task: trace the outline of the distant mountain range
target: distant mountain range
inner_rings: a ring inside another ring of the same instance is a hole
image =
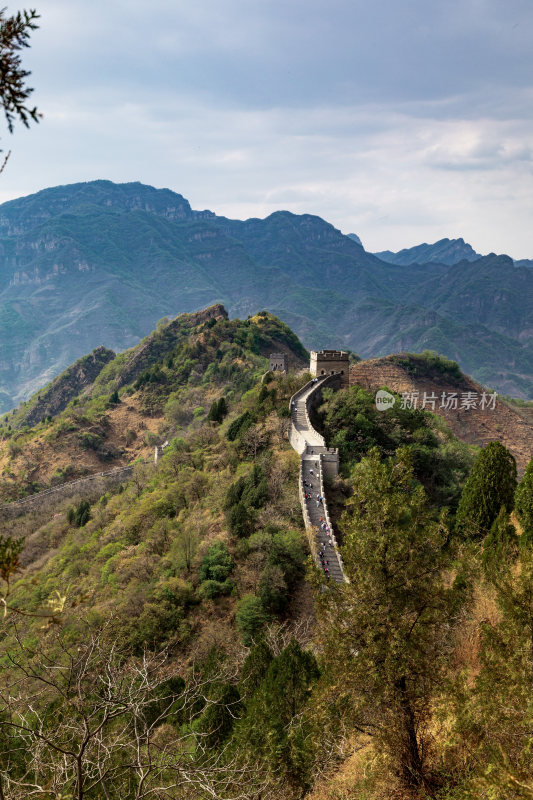
[[[533,396],[533,270],[505,256],[479,256],[462,239],[447,240],[394,253],[368,254],[355,234],[346,237],[320,217],[278,211],[265,219],[231,220],[206,211],[194,211],[181,195],[136,183],[117,185],[105,180],[53,188],[0,205],[0,410],[7,410],[37,390],[74,361],[100,345],[119,351],[131,346],[152,329],[158,319],[223,302],[231,316],[243,317],[267,308],[293,327],[307,347],[348,347],[366,358],[396,351],[432,349],[458,361],[465,372],[500,391],[522,397]]]
[[[403,249],[399,252],[383,251],[374,254],[379,258],[389,263],[401,265],[406,265],[414,263],[425,264],[434,262],[449,266],[458,263],[463,260],[474,261],[481,257],[472,247],[461,238],[452,240],[445,238],[431,245],[425,243],[411,248]]]
[[[419,264],[440,264],[448,266],[454,265],[463,260],[474,261],[483,257],[478,253],[462,238],[454,239],[443,238],[432,245],[426,243],[394,252],[389,250],[373,253],[384,262],[400,265]],[[515,266],[522,266],[533,269],[533,260],[523,259],[514,261]],[[357,234],[349,234],[350,237],[362,244]]]

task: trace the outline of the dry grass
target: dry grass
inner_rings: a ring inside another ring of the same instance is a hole
[[[461,670],[466,670],[469,677],[469,681],[473,681],[480,669],[481,624],[488,624],[492,626],[497,625],[501,618],[493,590],[485,584],[477,583],[474,588],[472,606],[465,612],[463,620],[458,630],[454,652],[454,669]]]
[[[311,792],[307,795],[306,800],[416,800],[421,800],[421,795],[412,793],[404,788],[396,781],[383,756],[377,752],[373,743],[369,738],[365,737],[350,743],[354,751],[335,771],[320,778]]]

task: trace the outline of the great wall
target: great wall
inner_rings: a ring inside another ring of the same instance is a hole
[[[309,410],[321,402],[323,388],[327,386],[336,389],[340,388],[344,382],[344,372],[330,370],[328,374],[319,374],[292,396],[290,403],[291,421],[289,432],[289,442],[300,456],[300,463],[298,489],[304,522],[312,555],[317,565],[329,578],[338,583],[347,582],[337,541],[329,514],[324,487],[324,476],[337,477],[339,466],[339,450],[327,447],[323,436],[315,430],[311,422]]]
[[[12,519],[42,507],[50,500],[54,502],[74,497],[91,495],[100,496],[110,487],[127,480],[131,476],[133,469],[133,464],[107,471],[96,473],[41,491],[17,501],[0,505],[0,519]]]
[[[311,551],[316,562],[333,581],[342,582],[346,580],[336,538],[329,514],[324,486],[324,477],[334,477],[338,474],[339,464],[338,450],[327,447],[323,436],[315,430],[311,422],[309,411],[321,403],[322,389],[326,386],[337,389],[347,385],[348,373],[348,355],[340,351],[322,351],[318,353],[312,352],[311,368],[316,376],[293,396],[290,401],[291,421],[289,432],[289,443],[300,454],[300,466],[298,482],[299,497]],[[73,497],[86,496],[101,496],[108,489],[130,478],[134,467],[130,464],[113,470],[95,473],[39,492],[17,501],[0,504],[0,519],[8,520]],[[288,372],[286,356],[282,354],[272,354],[270,366],[276,361],[276,371]],[[156,466],[168,441],[154,449]]]

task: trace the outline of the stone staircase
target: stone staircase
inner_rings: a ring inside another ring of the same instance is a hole
[[[324,438],[313,427],[310,421],[308,403],[312,395],[322,387],[324,381],[328,381],[329,376],[311,381],[291,398],[291,425],[289,433],[289,439],[292,446],[300,455],[299,495],[304,519],[310,542],[311,550],[317,565],[329,579],[339,583],[347,581],[333,528],[330,520],[325,496],[323,479],[325,454],[330,455],[334,452],[326,447]],[[321,498],[317,503],[317,495]]]

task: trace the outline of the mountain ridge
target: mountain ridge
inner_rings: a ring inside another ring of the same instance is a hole
[[[291,322],[308,347],[347,347],[368,358],[398,349],[434,349],[455,360],[478,380],[524,398],[533,394],[533,352],[528,304],[533,273],[524,267],[511,274],[506,257],[480,257],[475,263],[474,286],[454,302],[446,300],[454,291],[450,268],[436,263],[403,266],[386,263],[318,216],[277,210],[265,219],[231,220],[208,211],[194,211],[180,194],[135,183],[118,185],[105,180],[53,188],[0,205],[0,410],[7,410],[42,387],[74,361],[101,344],[117,352],[132,346],[152,329],[161,317],[191,312],[214,303],[223,303],[231,315],[246,317],[264,308]],[[515,298],[515,308],[502,315],[495,300],[493,282],[500,258],[503,293]],[[439,286],[440,305],[430,296],[433,285]],[[482,319],[471,299],[479,294]]]
[[[462,260],[473,261],[482,257],[461,237],[456,239],[444,238],[432,244],[425,243],[395,252],[388,250],[375,253],[378,258],[392,264],[404,265],[416,263],[421,264],[435,263],[449,266]]]

